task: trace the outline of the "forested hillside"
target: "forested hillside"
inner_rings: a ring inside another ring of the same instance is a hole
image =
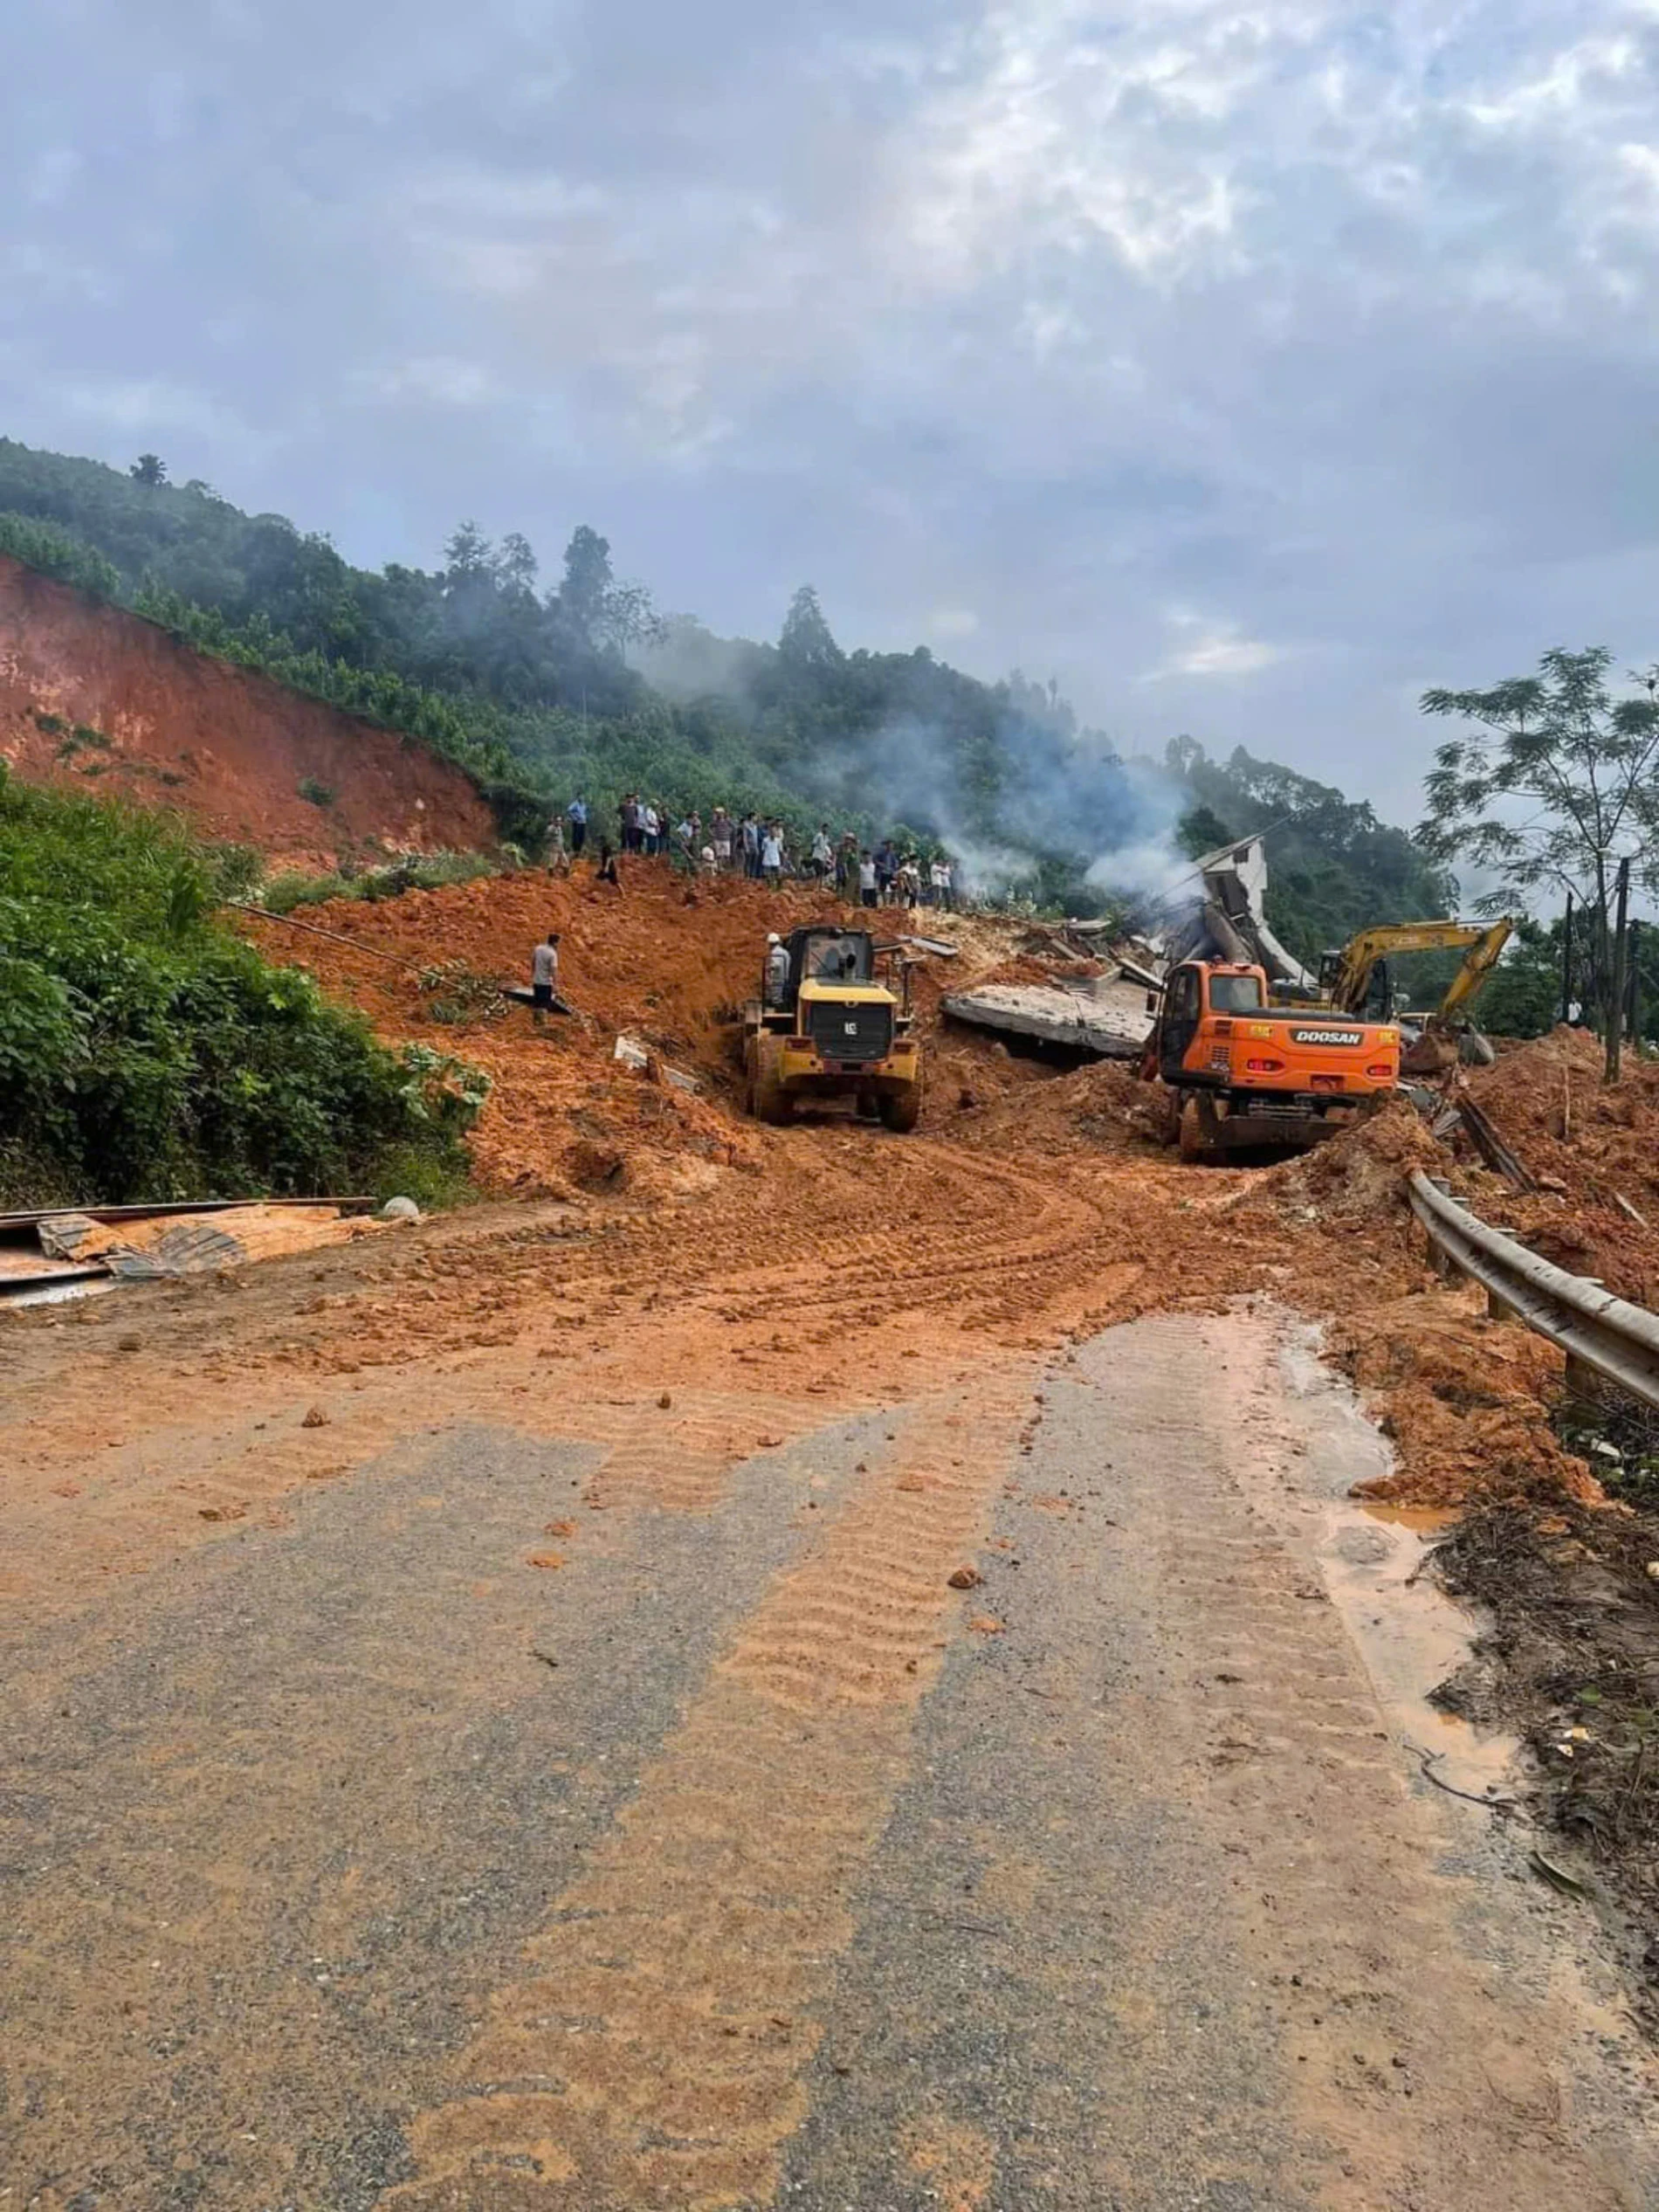
[[[1183,737],[1159,761],[1122,758],[1103,734],[1084,728],[1052,684],[977,681],[931,655],[843,650],[809,587],[796,590],[775,644],[720,640],[688,617],[663,621],[644,587],[616,580],[607,541],[587,525],[575,528],[551,584],[523,536],[488,543],[471,524],[454,532],[438,569],[361,569],[279,514],[245,515],[201,481],[175,486],[154,455],[125,472],[0,439],[0,551],[147,617],[190,644],[421,740],[472,774],[492,798],[503,834],[533,845],[548,807],[579,792],[603,816],[630,788],[706,815],[715,803],[949,842],[974,877],[1034,901],[1091,911],[1168,880],[1169,859],[1270,825],[1275,926],[1307,954],[1365,921],[1445,908],[1452,890],[1401,832],[1333,789],[1239,752],[1223,765]]]

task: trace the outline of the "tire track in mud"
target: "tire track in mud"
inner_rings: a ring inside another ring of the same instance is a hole
[[[935,1147],[962,1175],[944,1219],[898,1207],[900,1230],[827,1238],[815,1244],[811,1264],[742,1269],[715,1282],[693,1279],[682,1291],[680,1310],[697,1309],[726,1327],[774,1323],[819,1343],[912,1315],[933,1316],[948,1308],[964,1330],[1004,1331],[1024,1349],[1036,1348],[1035,1329],[1054,1333],[1056,1307],[1065,1307],[1068,1322],[1087,1308],[1104,1314],[1126,1296],[1146,1272],[1142,1258],[1126,1254],[1120,1223],[1104,1202],[1074,1188],[1059,1196],[1052,1184],[997,1163]],[[938,1356],[941,1366],[962,1361],[960,1347]]]
[[[811,2012],[854,1932],[848,1900],[903,1777],[917,1706],[934,1678],[956,1600],[947,1579],[983,1537],[992,1493],[1011,1462],[1036,1382],[1029,1361],[986,1368],[971,1391],[910,1405],[896,1423],[895,1448],[868,1471],[809,1554],[777,1579],[719,1661],[601,1849],[527,1947],[530,1974],[492,1999],[486,2026],[459,2061],[457,2097],[416,2119],[410,2134],[419,2175],[382,2200],[389,2212],[593,2212],[603,2206],[719,2209],[769,2202],[782,2147],[808,2109],[804,2077],[822,2032]]]

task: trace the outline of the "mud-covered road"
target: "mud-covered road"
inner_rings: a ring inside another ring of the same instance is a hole
[[[147,1292],[3,1325],[4,1882],[0,2205],[91,2212],[800,2207],[820,2212],[1314,2208],[1639,2209],[1659,2202],[1651,2063],[1586,1912],[1529,1872],[1525,1830],[1429,1786],[1407,1742],[1427,1726],[1394,1613],[1400,1557],[1332,1506],[1385,1450],[1277,1304],[1240,1300],[1244,1180],[1104,1164],[1056,1181],[1003,1158],[824,1128],[778,1138],[772,1158],[809,1160],[820,1218],[779,1234],[775,1182],[644,1217],[504,1208],[221,1285]],[[1201,1252],[1217,1295],[1148,1314],[1147,1276],[1191,1291]]]

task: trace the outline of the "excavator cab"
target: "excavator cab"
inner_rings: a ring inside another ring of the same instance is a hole
[[[1348,955],[1346,948],[1331,948],[1320,954],[1317,1003],[1341,1005],[1342,1010],[1381,1021],[1393,1020],[1396,1012],[1396,994],[1388,962],[1385,957],[1375,958],[1363,981],[1363,998],[1359,1004],[1348,1003],[1339,994]]]

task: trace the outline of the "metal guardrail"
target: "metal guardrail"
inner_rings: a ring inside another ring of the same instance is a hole
[[[1567,1357],[1653,1408],[1659,1408],[1659,1317],[1552,1264],[1481,1221],[1427,1175],[1418,1171],[1409,1179],[1409,1203],[1436,1250],[1457,1269],[1483,1285],[1493,1299],[1562,1349]]]

